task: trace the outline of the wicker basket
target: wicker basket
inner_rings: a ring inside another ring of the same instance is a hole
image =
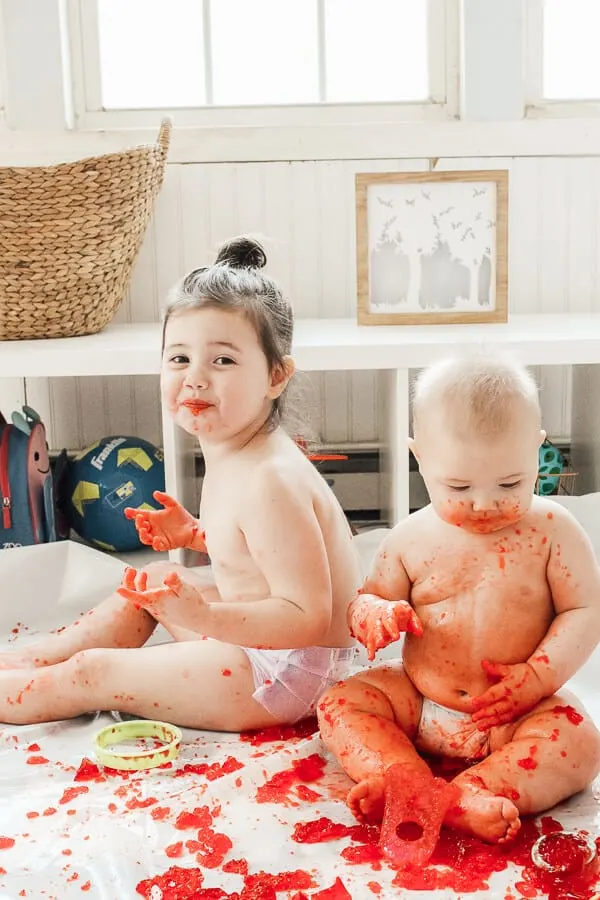
[[[164,174],[171,129],[170,120],[163,120],[156,144],[135,147],[125,151],[47,167],[0,167],[0,339],[7,340],[77,336],[98,332],[111,320],[123,298]]]

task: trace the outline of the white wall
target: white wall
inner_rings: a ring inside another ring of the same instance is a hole
[[[354,219],[354,176],[356,172],[426,168],[427,160],[343,161],[218,165],[171,165],[134,273],[129,293],[117,316],[120,320],[143,321],[156,320],[160,303],[170,285],[187,269],[210,261],[220,240],[249,229],[268,237],[269,269],[293,300],[297,316],[354,316],[356,291]],[[510,312],[600,311],[600,276],[598,258],[600,243],[600,158],[441,159],[437,168],[508,168],[510,172]],[[114,385],[110,379],[54,379],[48,388],[37,379],[28,384],[28,400],[47,414],[54,446],[78,447],[103,434],[129,430],[157,441],[160,425],[154,401],[156,390],[155,379],[131,378]],[[322,439],[327,442],[374,441],[379,437],[375,375],[331,373],[313,377]],[[546,368],[540,372],[546,429],[553,436],[570,435],[570,371]]]
[[[472,82],[479,77],[486,91],[462,91],[462,122],[389,123],[326,129],[214,129],[204,133],[176,130],[167,177],[133,275],[130,290],[116,318],[137,321],[155,320],[166,289],[187,269],[210,261],[220,240],[245,230],[261,233],[267,238],[269,269],[292,298],[298,316],[353,317],[356,303],[354,184],[355,172],[427,169],[435,155],[438,168],[506,168],[510,169],[509,284],[510,312],[600,311],[598,248],[600,244],[600,123],[522,121],[522,80],[504,77],[500,67],[486,67],[480,42],[493,40],[488,17],[481,17],[481,5],[502,19],[503,64],[521,72],[522,0],[465,0],[465,72]],[[38,408],[47,421],[52,446],[77,447],[108,433],[131,432],[159,441],[158,386],[154,378],[80,379],[29,380],[26,387],[28,403]],[[0,164],[24,164],[83,155],[137,142],[137,133],[72,133],[56,111],[57,80],[64,77],[54,58],[51,97],[55,107],[54,126],[38,132],[36,112],[45,79],[39,78],[38,92],[9,84],[24,77],[23,68],[7,58],[0,67],[5,96],[14,100],[4,125],[0,118]],[[324,442],[375,441],[379,438],[375,376],[368,373],[326,373],[312,378],[317,422]],[[554,437],[570,435],[570,371],[544,369],[540,373],[546,430]],[[45,11],[62,6],[59,0],[0,0],[0,17],[10,11],[12,40],[24,29],[20,11],[26,5],[28,27],[36,28],[32,7],[43,2]],[[22,385],[12,385],[10,398],[22,395]],[[7,403],[6,387],[0,405]]]

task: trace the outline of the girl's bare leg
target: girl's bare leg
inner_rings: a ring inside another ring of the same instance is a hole
[[[25,647],[18,647],[0,654],[0,668],[24,668],[49,666],[67,659],[79,651],[94,647],[139,647],[147,641],[157,624],[153,617],[144,610],[137,610],[132,604],[117,594],[113,594],[68,626],[46,635]]]
[[[69,718],[98,710],[113,709],[152,719],[160,719],[186,727],[214,730],[235,731],[272,725],[276,720],[252,698],[254,683],[250,664],[244,652],[238,647],[211,640],[199,640],[130,649],[90,649],[78,652],[65,661],[37,669],[0,671],[0,721],[15,724],[28,724]]]
[[[0,668],[27,668],[51,665],[66,660],[79,651],[94,648],[119,648],[140,647],[148,640],[158,623],[146,610],[139,609],[116,593],[115,593],[71,624],[24,647],[19,647],[0,653]],[[161,561],[146,567],[149,587],[158,586],[168,572],[177,571],[182,578],[196,582],[201,581],[195,573],[175,564]],[[164,627],[169,628],[168,623],[163,623]]]

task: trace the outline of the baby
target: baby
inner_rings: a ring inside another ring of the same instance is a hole
[[[600,639],[600,573],[588,538],[570,514],[555,502],[535,495],[539,448],[544,438],[536,385],[526,370],[508,359],[446,360],[421,373],[414,394],[414,438],[410,443],[429,493],[431,503],[398,524],[384,540],[363,587],[348,609],[350,631],[366,646],[370,657],[405,633],[402,661],[365,670],[325,692],[318,709],[322,739],[356,783],[346,801],[359,820],[382,819],[386,797],[386,774],[392,765],[404,783],[435,783],[421,754],[460,757],[475,763],[453,779],[453,799],[442,811],[440,821],[492,843],[512,839],[520,826],[520,814],[537,814],[586,787],[600,770],[600,734],[578,700],[561,689],[589,657]]]

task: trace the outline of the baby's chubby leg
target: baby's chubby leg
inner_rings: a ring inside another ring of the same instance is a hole
[[[508,823],[506,839],[512,837],[518,828],[519,821],[516,815],[508,816],[512,808],[522,814],[535,814],[548,809],[586,787],[600,771],[600,734],[580,703],[566,691],[544,701],[508,731],[513,733],[506,743],[502,743],[506,727],[491,730],[492,753],[486,759],[457,776],[454,782],[462,791],[462,799],[458,807],[449,812],[446,823],[489,840],[503,840],[498,836],[498,822],[495,816],[490,816],[489,799],[492,794],[496,803],[503,798],[508,807],[502,812]]]
[[[429,775],[429,769],[413,746],[421,714],[422,697],[404,671],[399,662],[363,671],[336,685],[325,693],[319,702],[317,712],[322,739],[327,748],[333,753],[346,773],[357,783],[348,794],[347,803],[359,820],[381,820],[384,811],[385,789],[384,773],[391,765],[400,764],[405,771]]]
[[[348,793],[347,804],[360,821],[380,821],[384,813],[386,796],[385,772],[393,765],[397,773],[403,772],[406,785],[418,782],[424,786],[430,779],[433,792],[439,793],[440,785],[435,782],[427,764],[418,754],[413,743],[417,736],[422,706],[422,697],[403,670],[401,664],[397,663],[364,671],[333,687],[322,698],[317,709],[322,739],[327,747],[336,757],[347,774],[357,783]],[[492,786],[477,778],[468,781],[458,778],[452,783],[460,790],[445,813],[444,822],[492,842],[504,841],[513,836],[520,826],[519,810],[506,795],[497,796]]]
[[[144,609],[139,609],[115,592],[97,606],[85,613],[73,623],[58,631],[48,634],[31,644],[0,653],[0,669],[40,667],[62,662],[80,651],[93,648],[127,648],[140,647],[149,639],[158,622]],[[160,585],[168,572],[175,571],[188,574],[187,569],[172,563],[163,561],[148,565],[145,570],[148,574],[149,587]]]

